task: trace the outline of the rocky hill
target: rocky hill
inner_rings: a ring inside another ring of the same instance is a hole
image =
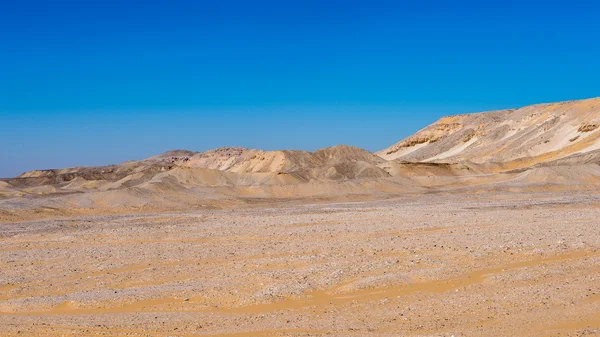
[[[267,198],[292,200],[298,198],[327,199],[384,198],[401,194],[450,192],[473,193],[498,190],[518,192],[523,191],[597,189],[600,185],[600,98],[586,100],[536,105],[522,108],[445,117],[394,145],[375,154],[360,148],[341,145],[310,152],[295,150],[266,151],[242,148],[223,148],[201,152],[176,150],[138,161],[130,161],[117,165],[29,171],[15,178],[0,179],[0,218],[39,212],[64,212],[68,210],[135,210],[139,209],[168,210],[233,204]]]
[[[526,167],[600,149],[600,97],[585,100],[527,106],[522,108],[444,117],[413,135],[377,153],[381,157],[387,160],[398,160],[416,162],[460,162],[467,161],[479,164],[500,164],[503,169],[513,169]]]

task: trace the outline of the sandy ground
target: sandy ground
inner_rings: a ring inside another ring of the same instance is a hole
[[[0,336],[405,336],[600,336],[600,195],[589,192],[555,193],[462,196],[458,195],[438,195],[408,196],[391,200],[338,203],[267,203],[224,210],[201,210],[173,213],[148,213],[132,215],[96,215],[0,224]]]

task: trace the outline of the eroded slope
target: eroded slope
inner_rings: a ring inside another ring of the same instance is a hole
[[[584,100],[534,105],[522,108],[445,117],[394,145],[376,153],[386,160],[401,160],[417,162],[430,161],[439,161],[450,162],[469,161],[480,164],[489,163],[501,163],[508,169],[521,168],[569,156],[573,154],[587,152],[600,149],[600,98]]]

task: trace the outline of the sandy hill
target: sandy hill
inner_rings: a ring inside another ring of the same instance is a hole
[[[236,202],[246,198],[295,198],[310,197],[339,198],[353,195],[372,196],[389,193],[415,192],[420,188],[403,177],[392,177],[385,168],[387,161],[363,149],[342,145],[311,152],[292,150],[270,151],[240,148],[223,148],[202,152],[179,150],[171,151],[139,161],[130,161],[117,165],[29,171],[15,178],[0,180],[0,196],[6,205],[28,208],[61,209],[71,208],[82,209],[176,209]],[[4,204],[0,201],[0,216]]]
[[[300,182],[307,182],[313,180],[344,180],[360,178],[377,178],[389,176],[387,172],[378,166],[386,161],[368,151],[354,147],[341,145],[312,152],[292,150],[268,151],[240,148],[223,148],[202,152],[195,152],[183,150],[170,151],[141,161],[131,161],[118,165],[95,167],[78,167],[62,169],[38,170],[26,172],[13,179],[5,179],[5,184],[17,187],[29,187],[50,185],[63,188],[88,186],[99,186],[118,182],[125,187],[148,181],[160,176],[177,176],[181,171],[197,172],[197,182],[203,181],[203,176],[212,175],[221,176],[221,184],[227,182],[247,185],[266,184],[265,177],[273,177],[283,175],[293,175]],[[241,179],[246,182],[234,181],[237,177],[253,177],[257,179]],[[109,184],[110,188],[114,188],[116,184]],[[206,180],[214,181],[214,177]]]
[[[231,147],[199,152],[176,150],[138,161],[130,161],[117,165],[30,171],[12,179],[0,179],[0,218],[39,212],[61,212],[74,209],[81,210],[166,210],[205,206],[223,206],[265,198],[285,199],[306,198],[379,198],[410,193],[475,193],[498,190],[518,192],[523,191],[596,189],[600,184],[600,98],[585,100],[535,105],[524,108],[445,117],[396,144],[375,154],[360,148],[341,145],[310,152],[295,150],[268,151]]]
[[[415,162],[455,162],[468,161],[480,164],[500,164],[505,169],[521,168],[566,157],[575,154],[584,153],[600,149],[600,98],[593,99],[527,106],[522,108],[444,117],[413,135],[377,153],[381,157],[387,160],[399,160]]]

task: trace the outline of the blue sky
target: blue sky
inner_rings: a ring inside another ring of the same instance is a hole
[[[600,96],[600,24],[597,15],[600,5],[593,1],[308,1],[127,1],[22,1],[2,2],[0,20],[0,177],[14,176],[26,170],[83,165],[102,165],[147,157],[171,149],[204,150],[228,145],[267,149],[295,148],[311,150],[343,143],[374,150],[387,147],[444,115],[523,106],[534,103]]]

